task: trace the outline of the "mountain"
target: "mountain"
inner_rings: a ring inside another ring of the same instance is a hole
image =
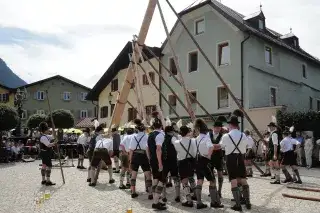
[[[27,84],[27,83],[15,74],[0,57],[0,84],[1,84],[10,88],[14,88],[22,86]]]

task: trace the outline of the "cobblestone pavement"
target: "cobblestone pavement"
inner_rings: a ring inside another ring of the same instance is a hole
[[[47,187],[41,186],[40,181],[39,161],[30,163],[0,164],[0,213],[29,213],[33,212],[76,213],[125,213],[128,208],[132,208],[134,213],[154,212],[151,208],[152,202],[147,199],[147,195],[144,192],[144,179],[142,173],[139,174],[137,182],[137,190],[141,195],[135,199],[131,199],[128,190],[124,191],[118,189],[119,179],[119,174],[114,174],[117,183],[110,185],[108,182],[108,172],[102,171],[99,178],[98,185],[94,188],[88,186],[86,182],[87,171],[74,168],[64,168],[66,184],[62,186],[62,179],[59,169],[53,169],[52,174],[52,180],[58,184],[53,187]],[[258,172],[255,172],[254,177],[249,179],[253,209],[249,212],[270,212],[275,213],[279,212],[284,213],[300,212],[313,213],[319,212],[319,202],[307,201],[282,197],[282,193],[286,193],[304,196],[312,196],[320,198],[320,193],[314,192],[310,192],[287,189],[285,185],[271,185],[269,178],[260,178]],[[230,201],[232,197],[230,190],[230,185],[225,177],[222,201],[226,208],[220,210],[209,209],[198,211],[194,208],[191,209],[185,208],[173,201],[173,188],[168,189],[168,212],[180,213],[181,212],[233,212],[229,207],[234,204]],[[303,186],[314,187],[320,188],[320,169],[306,170],[302,167],[299,172],[302,174]],[[49,189],[51,192],[51,198],[40,205],[35,204],[35,200],[39,193]],[[203,199],[209,204],[208,189],[208,185],[206,184],[203,190]]]

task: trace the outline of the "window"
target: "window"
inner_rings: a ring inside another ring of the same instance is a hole
[[[151,115],[152,113],[152,112],[156,111],[156,106],[154,105],[150,105],[145,107],[146,113],[147,115]]]
[[[63,100],[68,101],[72,100],[71,99],[71,92],[64,92],[63,95]]]
[[[262,30],[264,29],[264,24],[263,20],[259,20],[259,29]]]
[[[309,110],[313,110],[313,98],[311,97],[309,97]]]
[[[177,75],[177,67],[174,61],[174,58],[172,57],[170,58],[169,59],[169,69],[173,75]]]
[[[82,101],[86,101],[86,98],[88,93],[86,92],[81,92],[80,95],[80,100]]]
[[[204,33],[205,31],[205,22],[204,18],[200,19],[199,19],[195,21],[195,35],[199,35]]]
[[[118,91],[118,79],[114,79],[113,81],[112,79],[111,86],[111,91],[113,92]]]
[[[227,89],[224,87],[218,87],[217,91],[218,95],[217,93],[218,102],[217,100],[218,104],[218,109],[222,108],[226,108],[229,107],[229,95]]]
[[[23,120],[27,119],[27,110],[22,110],[21,119]]]
[[[44,100],[44,91],[37,91],[36,94],[36,99],[39,100]]]
[[[306,67],[307,66],[303,64],[302,67],[302,74],[303,78],[307,78]]]
[[[230,50],[229,43],[227,42],[225,42],[218,45],[218,60],[219,66],[228,65],[230,64]]]
[[[149,85],[148,79],[145,73],[143,76],[143,85]],[[149,76],[152,82],[154,82],[155,78],[155,76],[153,72],[149,72]]]
[[[112,116],[115,106],[115,104],[111,104],[111,107],[110,116]]]
[[[320,100],[317,100],[317,111],[320,111]]]
[[[169,95],[168,98],[169,103],[172,108],[176,109],[177,101],[176,97],[174,96],[176,95],[171,94],[173,95]],[[173,110],[169,107],[169,114],[173,114]]]
[[[8,102],[9,100],[9,94],[7,93],[2,93],[4,94],[0,94],[0,102]]]
[[[104,106],[100,108],[100,118],[104,118],[108,117],[108,106]]]
[[[137,118],[137,110],[134,108],[128,108],[128,122],[129,122]]]
[[[298,40],[294,39],[294,47],[297,47],[297,41]]]
[[[189,92],[191,93],[194,98],[193,99],[190,95],[190,100],[193,110],[196,111],[197,104],[196,99],[197,101],[197,93],[198,92],[194,91]]]
[[[272,65],[272,51],[271,47],[267,47],[266,45],[265,50],[265,62],[270,65]]]
[[[198,70],[198,52],[196,51],[194,52],[192,52],[188,54],[188,68],[189,72],[193,72]]]
[[[87,118],[88,116],[88,111],[86,110],[81,110],[80,113],[80,118],[82,119],[83,118]]]
[[[36,114],[42,115],[45,115],[45,111],[43,110],[38,110],[37,109]]]
[[[277,100],[276,88],[272,87],[270,89],[270,106],[276,106],[277,105],[276,98]]]

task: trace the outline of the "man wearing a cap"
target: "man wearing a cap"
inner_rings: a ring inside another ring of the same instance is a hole
[[[229,133],[223,135],[221,139],[220,144],[214,145],[215,149],[218,149],[225,146],[225,153],[227,157],[227,167],[228,171],[229,179],[231,183],[231,189],[234,199],[236,203],[231,209],[238,211],[242,211],[241,200],[241,193],[238,184],[241,184],[243,189],[242,193],[245,200],[245,204],[247,209],[251,209],[250,198],[249,186],[246,180],[246,169],[244,161],[244,154],[245,154],[249,144],[246,135],[239,130],[239,122],[237,116],[231,116],[228,122],[229,126]]]
[[[279,161],[280,151],[279,136],[277,132],[277,127],[275,123],[274,122],[270,122],[268,126],[268,127],[270,130],[270,135],[268,143],[267,160],[269,161],[271,169],[275,170],[274,171],[275,177],[275,181],[270,183],[273,184],[280,184],[280,172]]]
[[[77,149],[79,157],[78,158],[78,164],[77,168],[80,169],[86,169],[83,165],[85,149],[85,147],[90,140],[89,134],[90,136],[90,130],[89,128],[85,128],[87,129],[83,130],[83,134],[80,135],[77,141]]]

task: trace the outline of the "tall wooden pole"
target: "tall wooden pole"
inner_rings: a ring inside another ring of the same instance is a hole
[[[112,124],[119,125],[121,120],[122,115],[124,111],[126,101],[127,101],[131,86],[131,84],[127,82],[132,82],[133,80],[133,67],[131,63],[130,63],[126,76],[124,83],[121,89],[120,95],[118,95],[118,100],[115,107],[109,127],[108,131],[110,131]],[[140,44],[144,44],[146,39],[147,34],[150,26],[155,9],[157,4],[156,0],[149,0],[149,2],[144,18],[142,25],[140,29],[139,36],[137,42]],[[135,44],[135,48],[139,48],[141,51],[141,47]]]

